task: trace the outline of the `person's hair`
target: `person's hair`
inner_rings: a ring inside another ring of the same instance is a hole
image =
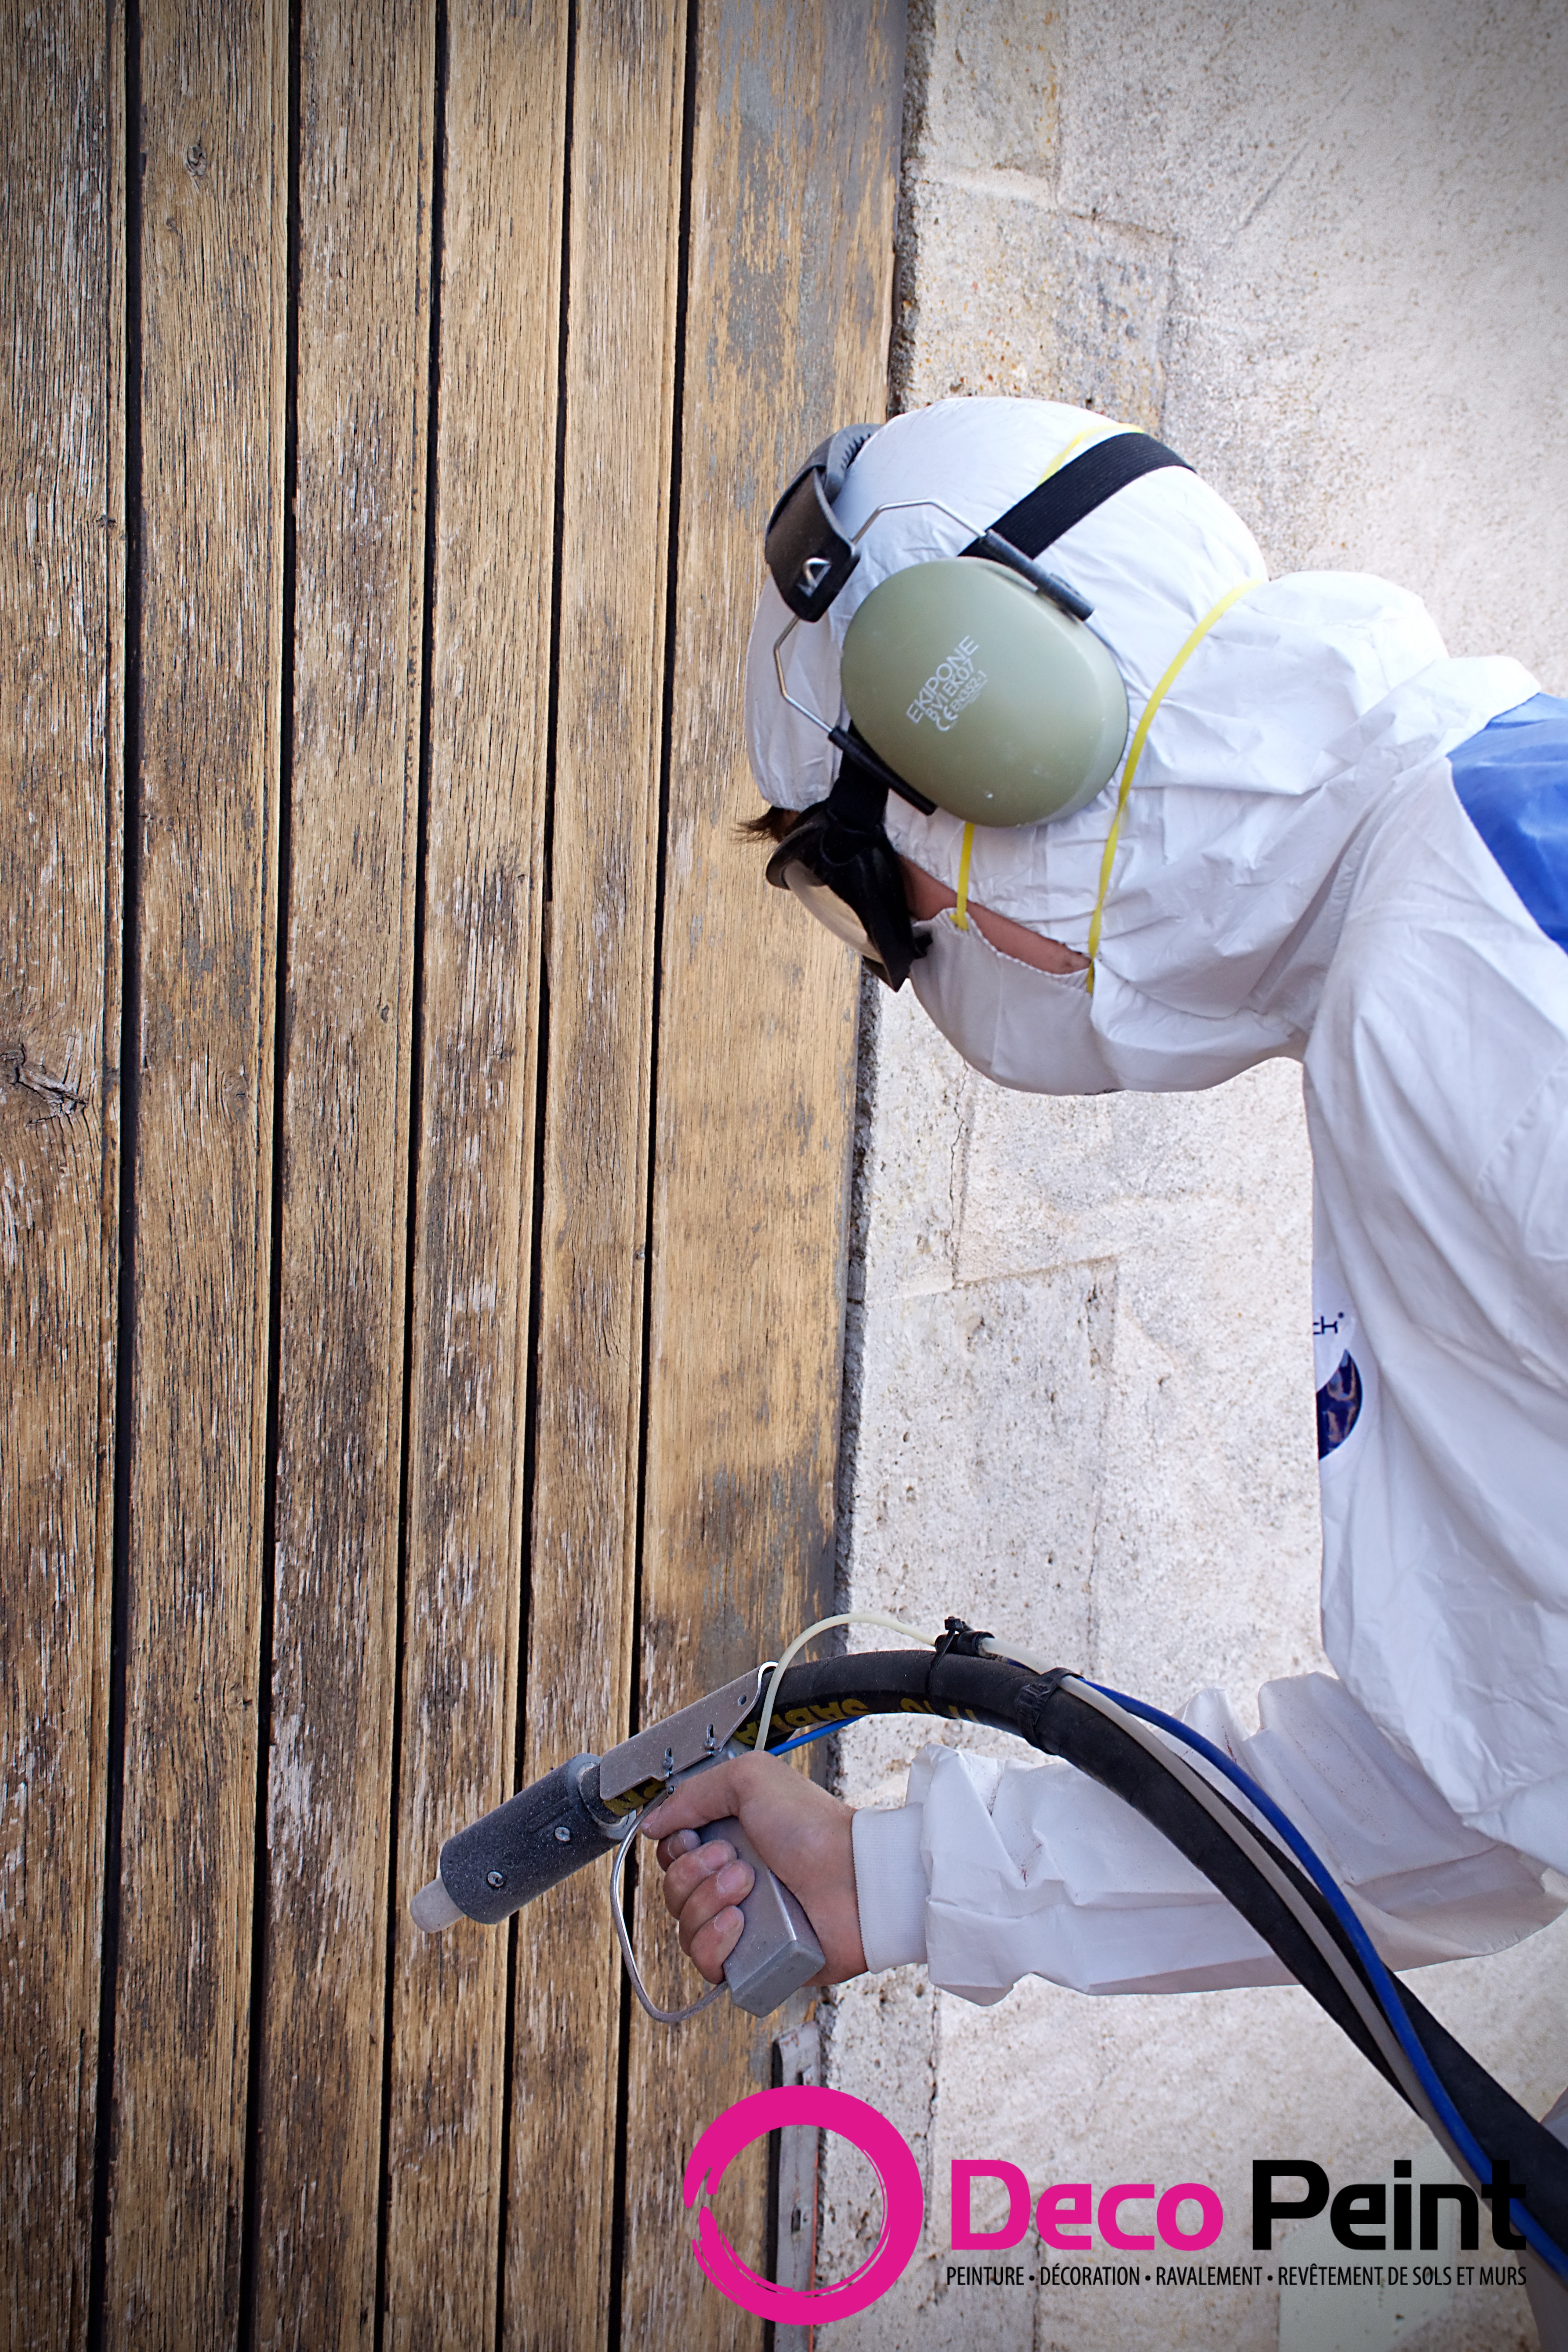
[[[801,812],[771,805],[756,817],[739,821],[738,831],[743,839],[777,845],[782,843],[800,820]]]

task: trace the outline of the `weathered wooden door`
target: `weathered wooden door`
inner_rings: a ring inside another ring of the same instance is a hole
[[[6,396],[0,413],[0,2339],[10,2347],[721,2346],[760,2338],[691,2263],[679,2173],[700,2126],[763,2076],[768,2033],[721,2004],[673,2044],[623,1999],[597,1871],[501,1930],[420,1937],[405,1910],[449,1830],[540,1769],[741,1670],[817,1601],[829,1559],[857,984],[850,961],[762,889],[739,732],[738,668],[769,499],[803,446],[883,401],[903,41],[900,0],[298,0],[294,10],[216,0],[11,0],[1,89]],[[760,2166],[728,2223],[760,2260]],[[646,1966],[672,1981],[666,1940],[645,1916]]]

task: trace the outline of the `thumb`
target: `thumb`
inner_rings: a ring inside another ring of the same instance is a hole
[[[742,1796],[737,1781],[737,1759],[730,1759],[697,1773],[679,1786],[673,1793],[658,1801],[641,1822],[641,1834],[659,1840],[684,1828],[698,1828],[739,1813]]]

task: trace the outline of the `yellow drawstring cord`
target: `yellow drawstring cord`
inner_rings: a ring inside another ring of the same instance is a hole
[[[962,841],[956,898],[953,919],[956,928],[967,931],[967,908],[971,859],[974,832],[973,821],[964,824]]]
[[[1039,478],[1041,485],[1061,468],[1096,431],[1099,419],[1085,427],[1065,445],[1047,467]],[[1113,431],[1104,435],[1103,438],[1119,437]]]
[[[1114,817],[1105,844],[1100,872],[1098,894],[1089,930],[1088,951],[1089,960],[1088,988],[1093,993],[1094,968],[1122,819],[1138,764],[1153,719],[1169,688],[1209,631],[1242,595],[1265,583],[1250,578],[1232,588],[1197,624],[1157,684],[1142,714],[1123,769]]]

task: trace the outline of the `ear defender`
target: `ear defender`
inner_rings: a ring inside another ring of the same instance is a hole
[[[969,556],[917,562],[887,577],[865,598],[849,624],[840,657],[842,691],[856,730],[889,769],[952,815],[983,826],[1019,826],[1068,816],[1090,803],[1113,775],[1128,738],[1129,714],[1124,685],[1108,648],[1081,621],[1012,569]]]
[[[791,617],[773,650],[783,698],[891,789],[929,814],[936,807],[976,825],[1014,828],[1070,815],[1094,799],[1114,773],[1130,730],[1125,688],[1108,648],[1086,625],[1092,607],[1036,561],[1038,551],[1119,488],[1149,469],[1184,462],[1145,436],[1119,434],[1043,481],[994,526],[982,528],[960,557],[921,561],[884,578],[867,596],[849,623],[841,655],[841,689],[851,724],[831,723],[789,693],[782,654],[795,627],[822,619],[858,564],[860,542],[882,514],[925,505],[961,521],[939,499],[883,501],[850,538],[840,530],[833,510],[851,465],[878,428],[846,427],[816,448],[773,509],[765,538],[766,563]]]

